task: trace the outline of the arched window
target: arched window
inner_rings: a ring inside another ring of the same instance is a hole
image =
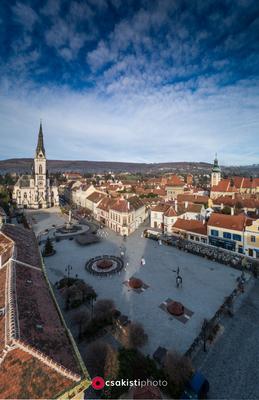
[[[39,174],[42,174],[42,165],[39,165]]]

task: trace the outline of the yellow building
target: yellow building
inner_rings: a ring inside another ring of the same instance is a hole
[[[259,258],[259,219],[258,219],[254,221],[253,221],[252,225],[248,226],[246,226],[244,236],[245,247],[245,251],[246,255],[247,255],[254,258]]]

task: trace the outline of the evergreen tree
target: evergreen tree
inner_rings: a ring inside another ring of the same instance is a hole
[[[54,251],[52,243],[49,237],[48,237],[46,241],[44,251],[44,255],[49,255],[53,254],[53,250]]]

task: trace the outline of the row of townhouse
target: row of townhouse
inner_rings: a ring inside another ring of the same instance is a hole
[[[164,205],[164,211],[161,207],[159,212],[151,210],[151,227],[155,228],[154,220],[152,217],[152,213],[159,215],[160,229],[165,233],[169,235],[176,235],[189,240],[205,243],[228,250],[244,254],[250,257],[259,258],[259,219],[251,219],[244,214],[234,215],[228,215],[217,213],[211,213],[208,218],[203,218],[189,219],[183,218],[184,214],[178,216],[173,207]]]
[[[230,208],[230,212],[232,216],[233,215],[241,211],[254,218],[258,218],[259,214],[259,200],[255,197],[249,196],[248,198],[238,195],[237,194],[234,198],[230,196],[221,196],[215,199],[211,200],[213,209],[220,211],[221,211],[226,207]]]
[[[147,217],[147,210],[145,204],[136,195],[126,199],[122,197],[113,198],[106,193],[95,189],[93,185],[87,186],[89,187],[80,186],[75,190],[72,199],[73,203],[79,206],[90,210],[95,219],[116,232],[122,235],[128,235],[135,231],[139,226]]]
[[[212,186],[211,189],[210,197],[213,199],[217,198],[221,196],[230,196],[234,198],[236,194],[254,194],[259,193],[259,178],[234,177],[232,178],[221,179],[217,184]]]
[[[168,234],[172,233],[172,228],[174,224],[178,218],[185,220],[198,220],[202,221],[206,219],[208,215],[208,211],[203,204],[197,204],[186,201],[184,202],[179,202],[176,200],[172,203],[170,202],[162,204],[159,204],[151,208],[150,219],[152,229],[153,228],[161,229],[164,233]]]

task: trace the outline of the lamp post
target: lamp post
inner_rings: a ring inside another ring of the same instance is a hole
[[[207,319],[204,319],[203,322],[202,327],[202,331],[203,347],[203,351],[205,352],[207,351],[206,344],[207,338],[208,324],[209,326]]]
[[[70,274],[71,269],[72,271],[72,266],[71,265],[67,265],[67,268],[66,266],[65,270],[67,273],[67,278],[69,282]]]

